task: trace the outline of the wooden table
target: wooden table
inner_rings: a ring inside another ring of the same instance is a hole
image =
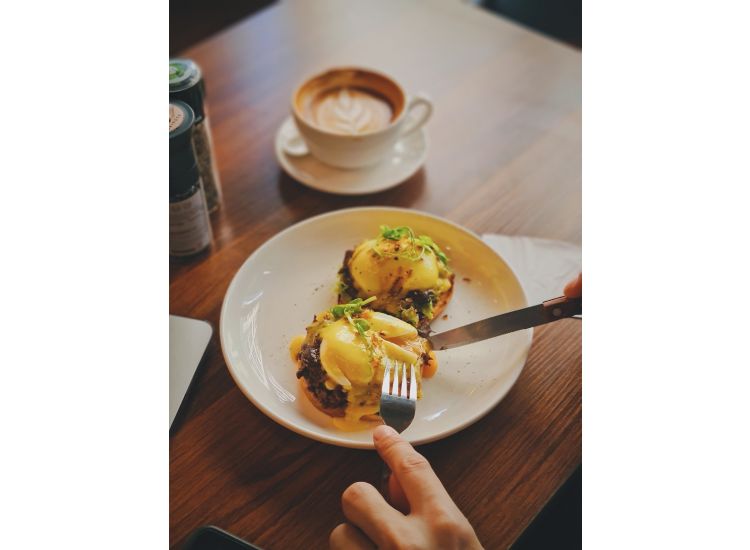
[[[275,233],[302,219],[331,210],[358,205],[394,205],[419,209],[447,217],[476,231],[544,237],[581,242],[581,53],[457,0],[355,2],[351,0],[282,1],[184,53],[198,62],[204,70],[216,149],[224,191],[224,207],[214,218],[215,243],[210,255],[170,265],[170,313],[208,320],[218,329],[221,302],[232,276],[249,254]],[[190,532],[202,524],[215,524],[268,549],[326,547],[329,531],[343,519],[339,499],[344,488],[356,480],[376,481],[381,468],[375,453],[333,447],[309,440],[281,427],[257,410],[233,383],[222,357],[216,334],[181,421],[170,437],[170,543],[178,548]],[[581,461],[581,323],[570,319],[536,330],[528,362],[516,385],[497,408],[476,424],[452,437],[420,447],[488,549],[509,547]],[[273,134],[287,114],[291,89],[307,74],[335,64],[361,64],[379,68],[398,77],[410,91],[428,91],[436,105],[435,115],[428,125],[430,148],[425,168],[398,188],[365,197],[336,197],[310,190],[283,174],[273,155]]]

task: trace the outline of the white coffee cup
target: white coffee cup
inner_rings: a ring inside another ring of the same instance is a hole
[[[399,84],[391,77],[373,70],[355,67],[332,68],[305,80],[293,93],[291,109],[300,136],[287,136],[283,146],[286,153],[295,156],[311,154],[322,162],[338,168],[353,169],[374,165],[385,158],[392,150],[399,139],[420,129],[429,119],[433,110],[432,102],[421,93],[410,99]]]

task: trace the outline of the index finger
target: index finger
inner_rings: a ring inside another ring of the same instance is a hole
[[[426,459],[420,454],[394,430],[387,426],[379,426],[374,430],[373,439],[377,451],[390,468],[400,484],[413,512],[418,512],[423,508],[450,498],[447,492]]]

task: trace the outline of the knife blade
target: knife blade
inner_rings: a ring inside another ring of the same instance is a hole
[[[582,298],[567,298],[563,296],[546,301],[540,304],[498,315],[441,333],[428,336],[434,350],[443,350],[465,345],[524,329],[571,317],[582,313]]]

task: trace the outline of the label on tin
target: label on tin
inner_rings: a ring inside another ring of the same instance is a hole
[[[212,237],[210,222],[206,206],[203,190],[199,190],[190,197],[182,201],[170,204],[170,212],[169,223],[170,239],[169,244],[171,256],[187,256],[202,251],[210,244]]]

